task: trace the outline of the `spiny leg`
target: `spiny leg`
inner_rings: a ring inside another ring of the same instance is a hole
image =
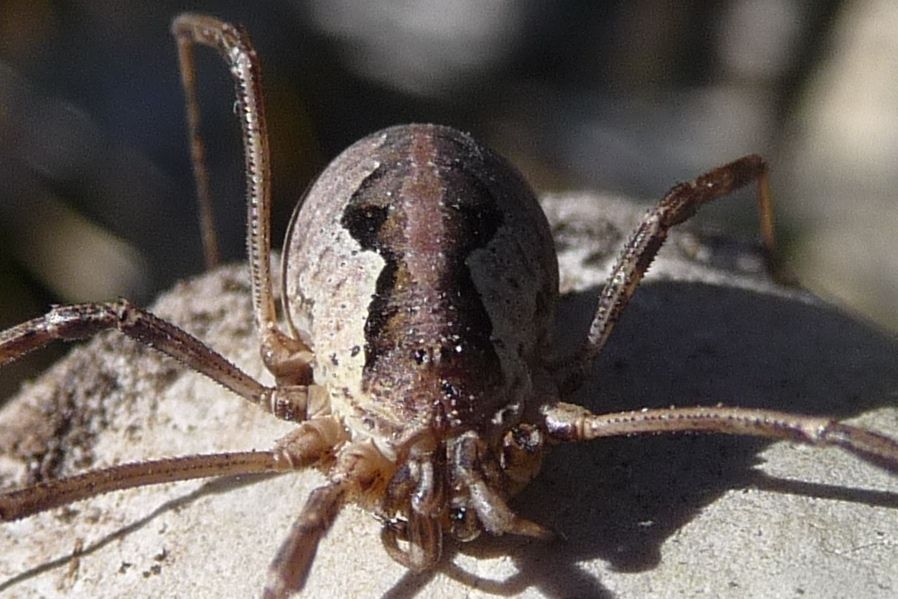
[[[281,418],[289,420],[305,419],[309,388],[301,386],[292,386],[275,389],[261,384],[205,344],[182,329],[124,300],[114,302],[81,304],[55,307],[45,315],[0,332],[0,367],[56,340],[70,341],[87,338],[107,329],[116,329],[140,342],[165,353],[244,398]]]
[[[758,155],[750,155],[713,170],[691,181],[674,186],[655,207],[649,211],[629,239],[604,285],[585,342],[574,356],[555,366],[562,393],[566,394],[580,385],[589,366],[602,350],[620,316],[667,237],[669,228],[692,217],[701,205],[726,195],[756,180],[758,184],[758,197],[761,220],[762,239],[768,256],[772,255],[774,242],[772,212],[769,194],[766,163]]]
[[[270,227],[271,181],[267,125],[261,88],[261,69],[249,35],[242,29],[208,16],[187,13],[180,15],[173,21],[172,32],[177,41],[187,104],[189,139],[201,205],[211,206],[203,147],[200,141],[198,108],[192,51],[193,44],[205,45],[216,50],[226,63],[234,80],[244,146],[248,212],[247,227],[247,245],[252,284],[253,305],[257,329],[262,337],[262,354],[264,362],[280,383],[307,384],[311,381],[311,353],[306,343],[285,334],[277,325],[270,262]]]
[[[828,446],[839,447],[875,465],[898,472],[898,441],[884,435],[825,418],[793,414],[769,410],[720,407],[700,407],[657,409],[601,414],[594,414],[579,406],[561,402],[542,409],[549,438],[556,442],[578,442],[607,437],[676,432],[694,432],[726,434],[790,440],[816,446]]]

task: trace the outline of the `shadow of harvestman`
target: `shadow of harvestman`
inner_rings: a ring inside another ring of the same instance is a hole
[[[297,424],[268,450],[201,454],[124,464],[36,484],[0,495],[0,516],[8,522],[114,490],[196,478],[319,469],[326,479],[314,489],[270,566],[264,597],[286,597],[303,589],[319,543],[344,505],[352,501],[373,512],[381,525],[383,547],[392,559],[416,573],[433,569],[442,557],[444,535],[465,543],[485,532],[549,540],[553,535],[547,527],[519,515],[506,502],[536,476],[549,446],[604,438],[675,432],[719,433],[839,447],[871,463],[898,471],[898,442],[868,430],[829,419],[759,407],[660,407],[596,414],[569,402],[591,377],[592,367],[672,227],[689,219],[700,206],[748,184],[757,183],[765,256],[773,256],[773,228],[765,162],[757,155],[746,156],[671,189],[629,236],[601,292],[583,342],[564,358],[552,346],[558,290],[558,267],[548,222],[523,178],[504,160],[466,134],[437,125],[400,125],[372,134],[347,149],[324,170],[295,213],[286,240],[283,261],[283,322],[277,318],[270,265],[270,181],[268,144],[258,60],[245,31],[208,16],[184,14],[172,24],[179,50],[207,261],[217,261],[194,75],[193,48],[198,44],[217,49],[234,77],[246,159],[249,264],[253,312],[263,362],[275,384],[266,386],[185,330],[123,300],[55,307],[45,315],[0,333],[0,366],[56,340],[82,339],[111,328],[165,353],[282,420]],[[614,400],[600,403],[605,412]]]

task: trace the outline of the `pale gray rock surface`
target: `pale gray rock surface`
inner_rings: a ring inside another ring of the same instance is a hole
[[[609,440],[554,449],[539,478],[512,503],[519,512],[562,533],[567,540],[550,543],[486,535],[465,546],[450,543],[437,570],[416,577],[393,562],[380,545],[378,522],[355,506],[344,510],[319,549],[306,596],[365,597],[597,596],[892,597],[898,592],[898,479],[838,451],[718,436],[663,436]],[[772,284],[747,246],[677,233],[654,266],[577,400],[596,411],[716,403],[833,415],[898,437],[898,342],[804,293]],[[0,597],[247,597],[259,595],[271,559],[311,489],[323,480],[317,472],[279,476],[177,483],[110,494],[0,527]],[[0,414],[0,474],[4,488],[24,481],[27,469],[58,475],[126,461],[211,451],[263,449],[292,428],[164,357],[111,333],[76,349],[21,393]],[[567,348],[586,331],[597,291],[626,233],[643,211],[615,198],[570,195],[544,198],[561,255],[563,297],[559,315],[559,342]],[[250,373],[268,380],[259,362],[244,266],[224,268],[181,284],[158,300],[152,310],[190,330]]]

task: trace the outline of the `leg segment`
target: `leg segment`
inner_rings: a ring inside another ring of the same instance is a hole
[[[195,43],[216,49],[228,66],[236,87],[236,96],[243,135],[247,189],[247,244],[252,283],[253,303],[257,329],[262,337],[262,355],[267,366],[282,383],[305,384],[311,381],[310,363],[312,356],[306,344],[283,333],[277,326],[270,265],[270,222],[271,184],[268,136],[261,87],[260,65],[248,34],[242,29],[208,16],[193,14],[181,14],[172,23],[172,32],[177,41],[183,82],[186,95],[190,145],[202,210],[210,213],[208,222],[203,221],[204,241],[211,226],[211,204],[203,146],[200,140],[198,108],[192,49]],[[207,247],[207,256],[213,252]]]
[[[351,498],[364,502],[367,497],[380,498],[394,470],[394,465],[381,454],[371,442],[358,442],[342,446],[337,456],[337,462],[329,474],[330,481],[312,492],[269,568],[268,579],[263,596],[267,599],[285,599],[303,588],[320,542],[330,529],[343,505]],[[324,428],[322,434],[326,435],[329,428]],[[340,433],[345,436],[336,438],[346,440],[345,433]]]
[[[347,484],[339,481],[329,483],[314,490],[310,495],[300,515],[291,528],[286,541],[282,544],[270,566],[268,580],[263,595],[264,599],[285,599],[302,589],[307,578],[320,541],[330,529],[339,511],[346,502]]]
[[[297,429],[279,441],[274,450],[195,455],[119,465],[42,483],[0,494],[0,521],[11,521],[108,492],[155,484],[211,477],[242,475],[303,469],[331,455],[335,447],[345,439],[345,431],[337,419],[329,416],[302,423]]]
[[[675,432],[697,432],[739,435],[790,440],[817,446],[832,446],[839,447],[869,462],[893,471],[898,471],[898,441],[877,433],[828,419],[766,410],[718,407],[673,408],[624,412],[596,415],[579,406],[560,402],[543,410],[546,428],[551,439],[557,442],[577,442],[606,437]]]
[[[198,455],[119,465],[60,479],[47,481],[0,495],[0,521],[10,521],[20,519],[44,511],[109,492],[154,484],[210,477],[263,473],[284,470],[284,462],[273,452],[238,452],[230,453]]]
[[[707,173],[688,183],[679,184],[669,191],[656,207],[650,211],[628,241],[605,284],[585,342],[576,355],[559,366],[558,379],[564,394],[580,385],[586,370],[604,346],[621,314],[627,305],[648,268],[663,244],[671,227],[692,217],[701,205],[725,195],[753,181],[757,181],[763,243],[768,254],[773,252],[773,229],[766,163],[758,155],[750,155]]]
[[[210,269],[220,262],[220,254],[214,220],[214,213],[205,156],[206,156],[205,146],[200,132],[201,120],[196,89],[196,72],[190,38],[178,35],[176,37],[182,86],[185,94],[189,142],[197,194],[201,235],[206,265]]]
[[[44,316],[31,320],[0,333],[0,367],[56,340],[70,341],[87,338],[107,329],[116,329],[140,342],[167,354],[191,368],[205,375],[233,392],[282,418],[293,420],[305,418],[308,395],[308,387],[288,387],[277,389],[264,386],[193,336],[176,326],[122,300],[109,303],[94,303],[55,307]]]

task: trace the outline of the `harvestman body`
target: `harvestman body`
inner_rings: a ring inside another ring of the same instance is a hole
[[[550,538],[548,529],[515,515],[506,501],[536,475],[547,446],[611,436],[682,431],[749,435],[839,446],[871,462],[898,470],[898,442],[881,435],[826,419],[768,411],[718,407],[677,408],[596,415],[563,400],[579,386],[671,227],[689,218],[700,205],[754,181],[758,183],[765,244],[773,249],[765,163],[750,155],[672,189],[646,217],[627,242],[599,298],[598,307],[580,351],[566,359],[551,357],[552,329],[558,289],[557,261],[546,220],[524,179],[501,158],[463,133],[435,125],[403,125],[372,134],[347,149],[322,173],[294,215],[286,241],[283,261],[285,329],[276,320],[269,263],[270,176],[266,127],[256,55],[245,32],[210,17],[187,14],[173,22],[186,94],[191,144],[208,262],[216,261],[204,151],[200,137],[192,52],[194,44],[212,46],[224,57],[235,80],[244,139],[248,190],[248,245],[255,319],[264,363],[276,378],[274,387],[263,386],[190,334],[124,301],[58,307],[41,317],[0,333],[0,366],[55,340],[81,339],[111,327],[166,353],[282,419],[298,422],[297,428],[266,451],[187,456],[116,466],[0,494],[0,515],[6,522],[102,493],[147,484],[211,476],[288,471],[314,466],[324,471],[328,481],[312,493],[272,564],[265,597],[286,597],[302,588],[319,542],[344,504],[353,500],[374,512],[382,522],[383,545],[394,559],[416,572],[433,567],[441,555],[443,535],[468,542],[484,531]]]

